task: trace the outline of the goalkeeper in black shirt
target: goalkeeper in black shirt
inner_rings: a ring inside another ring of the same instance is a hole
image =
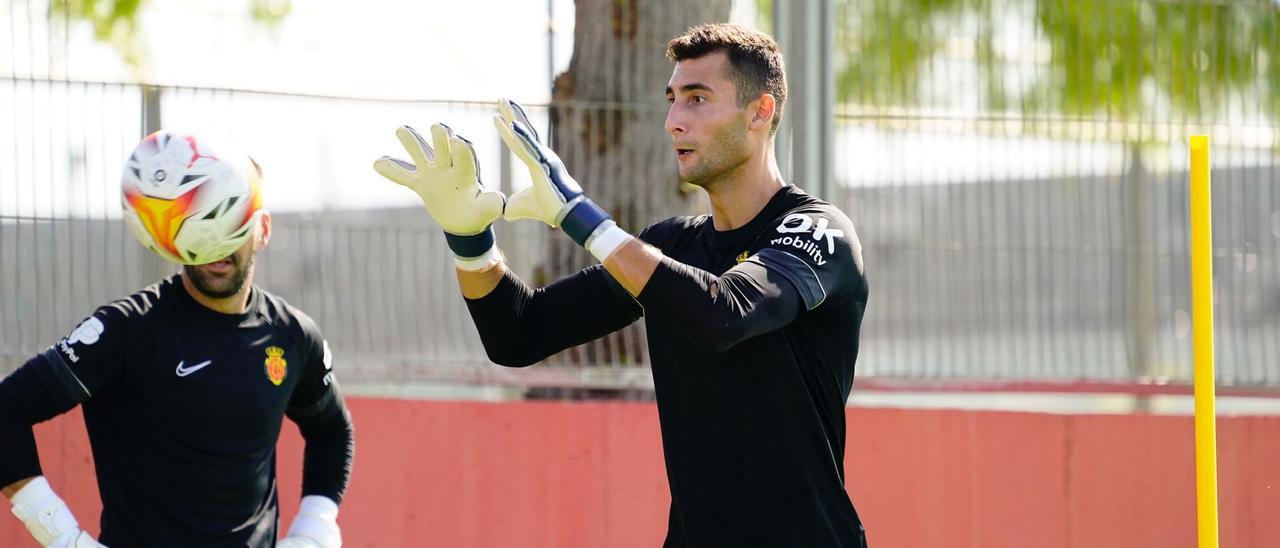
[[[41,472],[31,425],[82,405],[102,502],[100,541],[114,547],[288,546],[294,548],[338,548],[342,542],[335,516],[347,483],[354,449],[351,421],[333,378],[331,351],[311,318],[252,284],[255,254],[268,244],[271,217],[261,206],[258,166],[247,157],[216,153],[193,136],[159,132],[144,138],[126,164],[122,185],[125,220],[142,243],[167,259],[184,264],[182,272],[134,294],[102,306],[63,339],[0,382],[0,487],[13,504],[12,511],[42,546],[87,548],[101,546],[84,531]],[[277,543],[276,443],[284,416],[296,422],[305,441],[302,502],[286,538]]]
[[[850,220],[836,208],[782,181],[773,153],[773,136],[782,115],[786,87],[781,55],[769,36],[734,25],[704,25],[670,41],[667,56],[676,63],[666,94],[671,105],[666,121],[681,179],[707,190],[713,211],[709,216],[674,218],[655,223],[635,238],[618,228],[604,211],[586,198],[553,151],[541,144],[518,104],[503,102],[494,122],[505,143],[528,165],[534,184],[509,199],[480,185],[470,144],[441,125],[432,126],[433,147],[407,127],[397,132],[414,162],[383,158],[374,164],[379,173],[418,192],[455,253],[461,287],[490,359],[505,366],[526,366],[568,347],[595,339],[645,317],[672,502],[665,546],[866,546],[862,526],[844,487],[845,407],[853,379],[860,325],[868,295],[859,243]],[[534,219],[561,229],[603,263],[533,291],[505,267],[489,226],[497,218]]]

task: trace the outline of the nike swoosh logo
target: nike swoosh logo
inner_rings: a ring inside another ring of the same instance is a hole
[[[184,367],[184,361],[182,361],[177,365],[176,372],[177,376],[184,377],[196,372],[211,364],[211,360],[207,360],[203,362],[189,367]]]

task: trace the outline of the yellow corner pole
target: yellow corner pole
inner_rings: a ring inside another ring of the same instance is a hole
[[[1218,548],[1218,524],[1215,406],[1213,299],[1210,172],[1209,165],[1209,137],[1204,135],[1190,136],[1190,250],[1193,326],[1195,445],[1198,532],[1199,548]]]

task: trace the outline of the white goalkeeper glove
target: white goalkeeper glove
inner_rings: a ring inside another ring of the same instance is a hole
[[[432,217],[445,231],[448,244],[455,255],[458,267],[467,270],[484,270],[499,260],[491,225],[503,212],[505,197],[501,192],[486,189],[480,180],[479,169],[472,144],[464,138],[454,135],[448,126],[437,124],[430,127],[434,148],[409,126],[397,128],[396,135],[412,159],[412,163],[386,156],[374,162],[374,169],[383,177],[409,188],[418,194]]]
[[[56,548],[106,548],[80,529],[77,521],[63,500],[54,492],[44,476],[37,476],[11,496],[12,512],[23,524],[41,546]]]
[[[276,544],[277,548],[340,548],[342,544],[341,532],[336,520],[339,508],[335,502],[326,497],[317,495],[309,495],[302,498],[298,513],[290,527],[287,536]]]
[[[619,228],[605,211],[585,196],[580,186],[567,171],[561,160],[553,150],[539,142],[537,133],[521,106],[513,101],[503,99],[499,103],[499,111],[493,118],[496,129],[504,142],[528,168],[532,179],[532,186],[511,196],[507,203],[504,214],[505,220],[532,219],[540,221],[554,228],[559,227],[576,242],[587,249],[602,262],[615,250],[629,239],[630,235]]]

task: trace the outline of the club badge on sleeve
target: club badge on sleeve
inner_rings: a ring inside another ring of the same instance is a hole
[[[265,372],[268,378],[274,385],[278,386],[282,384],[287,374],[287,362],[284,358],[284,349],[275,346],[271,346],[266,348],[267,357],[264,363]]]

